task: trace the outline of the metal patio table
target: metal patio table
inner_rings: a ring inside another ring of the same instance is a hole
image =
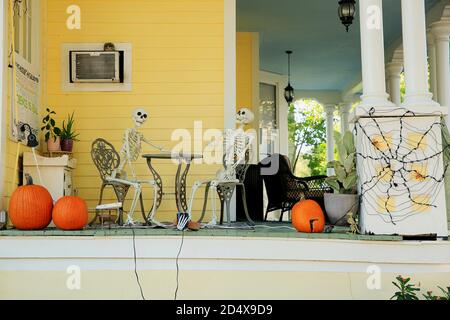
[[[156,210],[160,207],[164,194],[174,194],[175,196],[177,208],[178,212],[187,212],[188,208],[186,197],[186,180],[191,164],[194,160],[203,158],[203,156],[198,154],[184,153],[159,153],[155,154],[145,154],[141,156],[146,159],[148,166],[158,187],[156,206]],[[169,160],[171,161],[176,160],[177,164],[177,169],[175,177],[175,188],[174,193],[165,193],[164,191],[161,177],[155,168],[154,168],[152,160]],[[153,207],[149,212],[152,212]]]

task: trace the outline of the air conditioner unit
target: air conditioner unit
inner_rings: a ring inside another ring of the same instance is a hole
[[[123,82],[123,52],[117,51],[70,51],[70,78],[72,83],[118,83]]]

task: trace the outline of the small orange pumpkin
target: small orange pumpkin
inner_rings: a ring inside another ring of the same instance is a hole
[[[292,209],[292,223],[296,230],[300,232],[309,233],[323,233],[325,226],[325,217],[322,209],[316,201],[312,200],[300,200]]]
[[[64,230],[79,230],[83,229],[86,225],[88,221],[88,211],[86,202],[82,198],[74,196],[66,196],[59,199],[54,206],[52,215],[53,217],[53,221],[58,228]]]
[[[39,185],[34,185],[30,176],[27,176],[28,184],[17,188],[13,193],[10,199],[9,206],[9,216],[14,227],[20,230],[38,230],[43,229],[50,224],[52,217],[53,200],[47,189]]]

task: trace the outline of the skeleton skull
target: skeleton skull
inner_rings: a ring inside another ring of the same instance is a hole
[[[147,121],[148,117],[148,113],[142,108],[138,108],[133,111],[132,118],[134,122],[136,127],[140,127]]]
[[[239,109],[236,115],[236,120],[238,124],[245,125],[251,123],[254,119],[254,115],[252,111],[250,109],[246,108],[243,108]]]

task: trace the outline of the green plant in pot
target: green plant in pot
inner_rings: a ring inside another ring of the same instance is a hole
[[[73,128],[74,122],[74,113],[68,115],[67,122],[64,120],[63,122],[61,136],[61,147],[62,151],[71,152],[72,152],[73,146],[73,142],[79,140],[77,139],[78,135]]]
[[[350,211],[355,218],[359,208],[359,197],[357,192],[356,151],[353,134],[348,130],[342,135],[338,132],[333,133],[338,153],[339,160],[328,162],[328,168],[334,169],[335,175],[328,177],[325,181],[334,191],[334,193],[326,193],[324,197],[325,203],[325,207],[327,215],[331,224],[341,226],[348,226],[347,215]]]
[[[45,132],[45,140],[47,144],[47,148],[49,152],[61,151],[60,135],[61,137],[61,129],[56,126],[56,122],[53,117],[56,113],[48,108],[46,110],[47,114],[45,116],[42,121],[43,125],[40,129]]]

